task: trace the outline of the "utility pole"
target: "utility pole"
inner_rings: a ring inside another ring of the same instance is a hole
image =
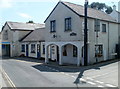
[[[88,4],[88,0],[85,0],[84,11],[85,18],[84,19],[84,24],[85,22],[84,29],[84,66],[87,66],[88,64],[88,38],[87,29],[88,31],[87,26],[87,12]]]

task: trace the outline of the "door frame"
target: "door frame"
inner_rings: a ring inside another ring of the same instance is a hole
[[[26,44],[26,57],[30,56],[29,55],[29,46],[30,45]]]
[[[38,59],[41,58],[41,45],[39,44],[37,44],[37,57]]]

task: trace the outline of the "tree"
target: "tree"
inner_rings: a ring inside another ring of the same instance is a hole
[[[92,8],[102,11],[107,12],[105,13],[109,14],[114,10],[110,7],[112,6],[108,6],[104,3],[94,2],[90,4],[89,7]]]
[[[109,6],[105,8],[107,8],[107,10],[105,11],[108,15],[109,14],[114,10]]]
[[[35,23],[31,20],[26,23]]]

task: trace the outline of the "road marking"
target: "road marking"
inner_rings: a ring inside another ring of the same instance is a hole
[[[92,85],[97,85],[95,83],[88,81],[86,82]]]
[[[17,89],[15,85],[12,81],[7,74],[3,68],[2,71],[2,72],[4,76],[7,80],[9,84],[10,84],[13,89]]]
[[[96,83],[103,84],[109,87],[117,87],[110,84],[105,84],[104,82],[98,81],[93,79],[92,77],[90,78],[90,77],[86,77],[86,79],[80,78],[80,81],[83,81],[88,83],[92,85],[98,85]],[[71,75],[64,72],[60,72],[62,74],[66,75],[66,76],[69,76],[73,78],[76,79],[76,77],[75,76],[71,76]],[[56,70],[56,69],[47,66],[44,66],[50,69],[59,72],[59,70]],[[105,75],[109,73],[103,74],[102,75],[97,75],[97,78],[99,76]],[[98,87],[106,87],[101,85],[99,85]],[[90,81],[88,81],[86,79],[90,80]],[[91,81],[94,81],[94,82],[91,82]],[[96,77],[96,76],[95,77]],[[96,83],[95,83],[96,82]]]
[[[88,82],[84,79],[82,77],[81,79],[80,77],[80,81]]]
[[[75,76],[71,76],[71,77],[76,78]]]
[[[118,87],[110,84],[106,84],[106,86],[111,87]]]
[[[95,82],[102,84],[104,84],[104,82],[98,81],[96,80]]]
[[[101,85],[100,85],[97,87],[105,87]]]
[[[92,77],[90,78],[94,78],[102,76],[107,75],[113,72],[117,71],[118,70],[113,70],[115,71],[108,72],[104,74],[98,75]]]
[[[64,72],[60,72],[62,74],[66,74]]]
[[[94,79],[87,77],[85,78],[93,81]]]

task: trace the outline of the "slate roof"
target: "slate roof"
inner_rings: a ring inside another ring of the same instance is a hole
[[[27,36],[27,37],[22,40],[22,42],[30,42],[41,41],[45,41],[45,28],[40,28],[36,29]]]
[[[44,24],[34,23],[25,23],[17,22],[13,22],[7,21],[9,22],[5,22],[7,23],[11,30],[35,30],[37,28],[41,28],[46,26]]]
[[[95,9],[89,8],[88,9],[88,17],[90,18],[103,20],[112,22],[116,22],[116,20],[112,18],[112,17],[105,13],[101,11]],[[46,23],[46,21],[55,9],[59,3],[61,3],[71,10],[75,13],[80,16],[84,16],[84,6],[72,3],[68,2],[60,1],[53,10],[50,14],[45,21]]]

